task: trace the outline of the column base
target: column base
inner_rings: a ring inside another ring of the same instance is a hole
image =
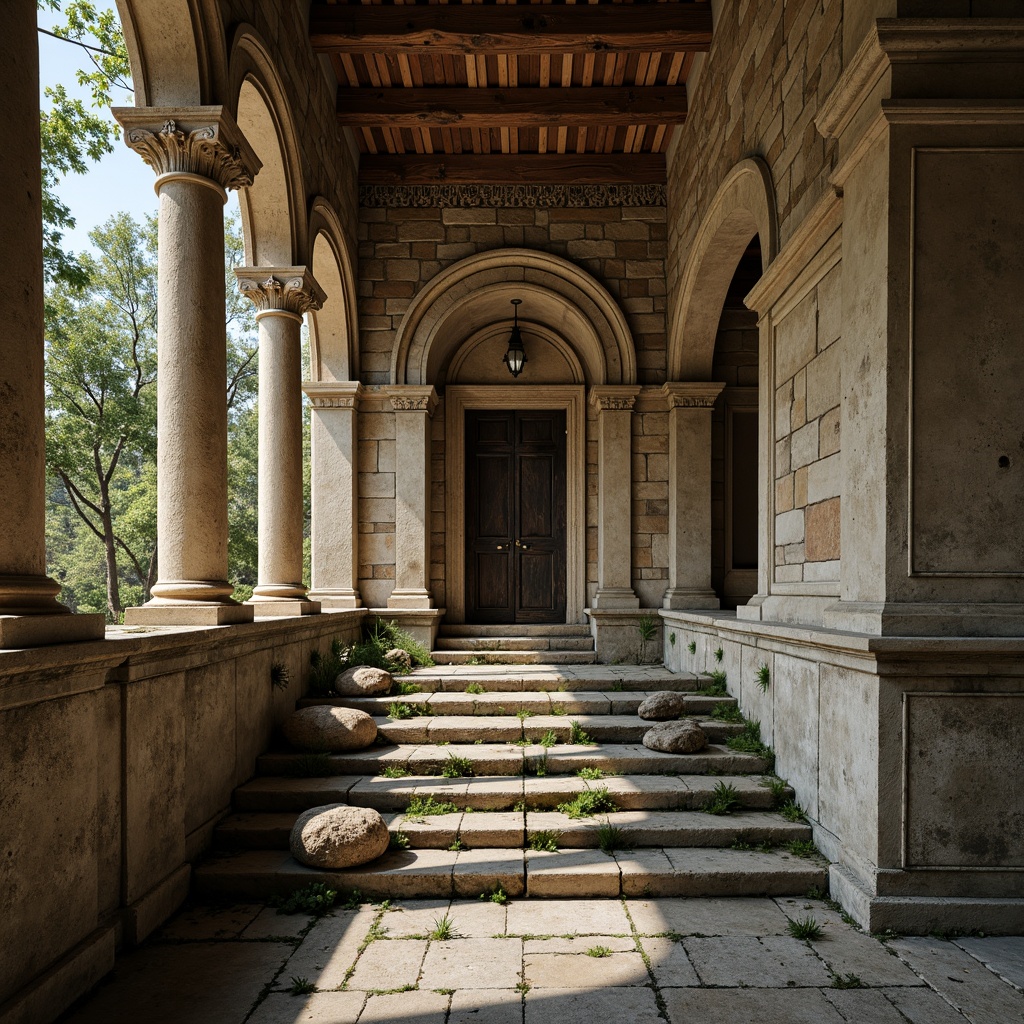
[[[433,608],[432,598],[428,590],[410,589],[394,589],[388,599],[387,608],[394,609],[427,610]]]
[[[229,604],[205,603],[150,602],[143,606],[125,609],[124,625],[177,626],[215,626],[253,622],[254,614],[252,607],[234,602]]]
[[[323,609],[357,609],[363,607],[362,598],[358,591],[354,589],[342,589],[330,590],[316,589],[309,592],[309,599],[318,602]]]
[[[106,623],[104,614],[74,614],[65,611],[59,614],[0,615],[0,649],[7,649],[99,640],[104,639]]]
[[[710,589],[672,588],[666,591],[662,604],[662,608],[679,610],[686,609],[720,609],[720,601],[716,593]]]
[[[252,607],[255,617],[296,616],[319,614],[321,610],[321,602],[305,599],[284,599],[268,600],[255,598],[245,602],[245,606]]]
[[[591,602],[591,608],[602,610],[609,609],[626,610],[637,609],[641,606],[639,599],[634,592],[631,587],[606,587],[598,590]]]
[[[370,614],[385,621],[394,621],[403,630],[429,649],[433,650],[438,630],[446,609],[413,609],[405,610],[388,607],[369,609]]]

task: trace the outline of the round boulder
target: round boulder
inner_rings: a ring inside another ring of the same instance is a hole
[[[707,736],[696,722],[691,720],[681,720],[661,723],[647,731],[643,738],[643,746],[653,750],[673,754],[686,754],[699,752],[707,746]]]
[[[357,666],[346,670],[337,677],[334,684],[335,691],[342,696],[369,696],[389,693],[392,683],[392,678],[390,673],[382,669],[368,666]]]
[[[330,869],[344,869],[364,864],[377,858],[387,850],[389,845],[389,831],[380,813],[370,808],[349,806],[345,804],[332,804],[313,808],[300,814],[290,834],[290,848],[292,856],[302,864],[312,867]]]
[[[374,743],[377,733],[377,727],[372,717],[364,711],[346,708],[318,705],[297,710],[284,722],[283,730],[286,738],[295,747],[307,750],[335,752],[361,750]]]
[[[412,659],[410,653],[401,648],[395,648],[386,652],[385,656],[385,660],[398,667],[407,670],[412,669]]]
[[[640,704],[637,712],[640,718],[646,720],[662,721],[679,718],[685,707],[685,701],[682,694],[670,691],[653,693]]]

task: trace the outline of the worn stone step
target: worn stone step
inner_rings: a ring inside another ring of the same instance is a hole
[[[463,692],[449,693],[424,693],[395,696],[355,697],[314,697],[301,700],[297,706],[328,705],[361,709],[376,717],[387,717],[392,704],[406,704],[423,715],[446,716],[507,716],[526,711],[530,716],[635,715],[640,704],[655,691],[512,692],[494,691],[477,694]],[[684,715],[710,714],[720,703],[735,705],[735,698],[684,693]]]
[[[811,840],[810,826],[786,821],[777,814],[757,810],[718,816],[691,810],[663,811],[616,811],[578,820],[556,811],[459,812],[418,817],[399,812],[388,812],[383,815],[393,836],[400,834],[412,849],[447,849],[458,842],[470,849],[521,849],[540,833],[555,834],[558,848],[598,848],[602,825],[620,828],[623,847],[728,847],[734,844],[781,846],[792,841]],[[214,836],[219,847],[231,849],[288,849],[290,833],[299,811],[258,813],[246,812],[231,815],[218,825]]]
[[[552,650],[508,650],[472,652],[472,651],[431,650],[431,658],[438,665],[475,665],[479,664],[500,665],[578,665],[593,664],[597,662],[597,654],[592,649],[576,651]]]
[[[470,684],[485,691],[517,692],[584,691],[692,691],[705,687],[710,680],[685,672],[675,673],[661,666],[588,665],[439,665],[418,669],[401,679],[402,684],[418,687],[419,692],[463,692]]]
[[[825,888],[827,866],[818,859],[802,859],[783,852],[763,853],[724,849],[665,849],[651,848],[607,855],[598,850],[583,849],[548,852],[492,849],[394,851],[363,867],[334,872],[301,866],[285,851],[268,850],[216,853],[194,869],[195,890],[202,896],[257,901],[287,895],[314,882],[328,885],[344,898],[356,890],[369,898],[436,897],[474,897],[493,892],[499,885],[508,897],[617,897],[621,895],[752,896],[804,895],[811,887]]]
[[[766,810],[773,806],[773,795],[759,776],[641,775],[608,776],[598,780],[585,780],[573,775],[536,777],[510,776],[449,780],[432,776],[409,776],[393,779],[376,776],[341,775],[324,778],[259,777],[235,789],[234,806],[237,811],[299,811],[329,803],[343,803],[371,807],[383,812],[404,811],[412,797],[432,795],[478,811],[509,810],[519,804],[531,809],[551,809],[588,789],[606,789],[621,810],[664,810],[700,808],[713,798],[715,787],[724,784],[734,788],[740,808]],[[792,799],[794,793],[788,786],[780,799]]]
[[[591,637],[590,626],[583,624],[489,625],[465,624],[452,624],[446,623],[441,625],[438,635],[442,637],[482,637],[489,638],[509,636],[526,637]]]
[[[573,636],[565,637],[561,636],[545,637],[528,636],[472,637],[438,637],[436,643],[437,649],[444,652],[464,651],[482,653],[492,652],[497,653],[513,651],[594,651],[594,639],[589,635],[579,637]]]
[[[758,756],[733,751],[719,744],[710,744],[703,752],[687,755],[667,754],[650,750],[639,744],[596,743],[591,745],[564,744],[546,748],[536,744],[525,746],[498,743],[470,744],[452,743],[444,746],[407,744],[371,748],[362,751],[325,755],[325,765],[343,775],[380,775],[387,767],[404,769],[413,774],[440,775],[452,756],[467,759],[475,775],[529,775],[572,774],[583,768],[597,768],[615,774],[760,774],[766,770],[766,763]],[[308,755],[289,753],[272,753],[260,756],[257,763],[258,774],[285,775],[301,769],[301,765],[309,763]]]

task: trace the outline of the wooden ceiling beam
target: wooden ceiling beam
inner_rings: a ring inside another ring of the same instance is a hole
[[[314,51],[326,53],[510,54],[707,51],[711,44],[712,22],[710,3],[686,1],[648,4],[583,4],[417,5],[317,4],[311,8],[309,34]]]
[[[361,156],[359,170],[359,184],[377,185],[430,184],[664,184],[666,180],[666,161],[662,154],[545,154],[443,155]]]
[[[624,126],[640,124],[679,124],[685,121],[687,108],[685,86],[670,87],[508,88],[497,89],[479,88],[342,88],[338,90],[337,107],[339,124],[348,127],[430,128],[439,127],[467,128],[569,126]]]

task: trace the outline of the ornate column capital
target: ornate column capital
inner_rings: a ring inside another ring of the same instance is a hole
[[[157,189],[167,175],[193,175],[210,180],[224,190],[250,187],[262,164],[231,116],[221,105],[185,108],[153,108],[119,107],[112,110],[117,121],[123,126],[125,143],[141,155],[143,159],[158,174]]]
[[[394,411],[399,412],[409,411],[426,412],[428,417],[432,416],[438,402],[438,396],[433,386],[405,385],[395,385],[386,389]]]
[[[666,382],[662,387],[668,409],[685,408],[700,408],[711,409],[714,405],[717,398],[726,385],[722,382]]]
[[[257,307],[257,320],[261,315],[287,313],[299,318],[308,311],[320,309],[326,300],[326,295],[306,267],[260,267],[234,268],[240,291]]]
[[[327,381],[321,382],[305,381],[302,386],[304,392],[316,409],[357,409],[360,398],[364,388],[359,381]]]
[[[591,387],[589,394],[589,402],[601,411],[629,411],[633,409],[636,398],[641,389],[636,385],[600,385]]]

